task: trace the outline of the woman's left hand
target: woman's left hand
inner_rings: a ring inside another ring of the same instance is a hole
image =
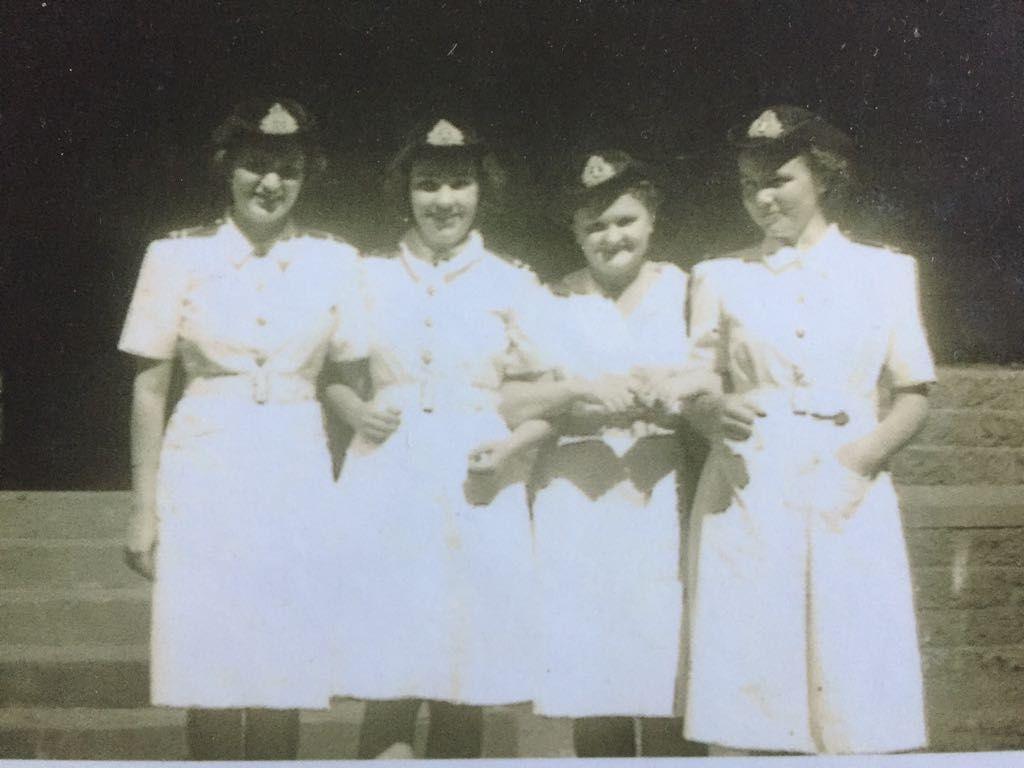
[[[129,547],[125,547],[124,552],[124,556],[125,564],[133,571],[151,581],[154,579],[155,569],[155,546],[145,550],[135,550]]]
[[[846,523],[855,515],[879,468],[880,464],[860,441],[853,441],[842,446],[833,456],[834,461],[824,461],[815,472],[806,476],[806,486],[799,493],[817,513],[827,528],[835,533],[841,533]]]
[[[485,443],[473,449],[468,455],[468,473],[482,475],[497,474],[511,455],[505,442],[499,440]]]
[[[842,445],[834,455],[841,465],[855,474],[869,479],[874,477],[881,468],[881,462],[865,447],[861,441],[855,441]]]
[[[502,487],[504,480],[504,470],[512,454],[505,441],[495,441],[482,444],[471,451],[468,457],[468,470],[463,489],[466,500],[473,506],[487,506],[493,501]]]
[[[718,376],[699,369],[686,368],[672,369],[657,369],[641,368],[634,370],[633,375],[638,399],[649,408],[657,408],[672,414],[680,414],[688,400],[700,394],[713,394],[721,391],[721,384]]]

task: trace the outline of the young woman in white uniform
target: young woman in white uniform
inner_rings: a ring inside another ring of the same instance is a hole
[[[151,673],[153,704],[188,708],[188,742],[193,759],[295,758],[298,742],[298,708],[327,708],[331,691],[324,667],[329,652],[319,583],[330,567],[331,465],[315,383],[326,356],[336,360],[366,355],[347,291],[357,270],[355,250],[326,236],[300,231],[290,216],[306,178],[320,161],[310,116],[300,105],[287,99],[259,99],[239,105],[214,134],[215,165],[231,193],[225,220],[153,242],[147,251],[118,347],[138,358],[131,425],[135,505],[127,552],[129,565],[154,580]],[[185,389],[164,428],[174,365],[184,368]]]
[[[531,538],[524,476],[499,488],[487,504],[473,501],[467,487],[469,457],[483,447],[500,443],[510,433],[497,409],[499,385],[516,368],[513,311],[545,292],[529,270],[491,252],[476,229],[479,206],[494,189],[486,147],[466,125],[441,118],[418,130],[392,164],[392,183],[411,225],[392,255],[366,259],[364,294],[372,331],[364,383],[358,366],[345,366],[328,392],[337,412],[355,431],[339,481],[337,503],[347,522],[344,567],[347,585],[338,612],[339,663],[335,692],[369,700],[358,751],[361,757],[409,757],[420,702],[431,702],[427,757],[477,757],[481,752],[482,707],[531,699],[530,659],[534,649],[530,629]],[[504,447],[486,460],[504,466]]]
[[[696,358],[723,378],[723,395],[697,400],[712,447],[700,481],[692,517],[691,648],[685,734],[721,749],[808,753],[884,752],[916,749],[926,745],[921,670],[909,569],[898,504],[886,463],[924,424],[927,387],[936,375],[920,318],[916,266],[911,257],[852,242],[832,223],[830,208],[849,176],[851,143],[845,135],[805,109],[783,106],[766,110],[734,133],[744,206],[765,235],[762,243],[746,251],[697,265],[693,271],[690,330]],[[880,380],[892,390],[892,405],[884,419],[878,413]]]
[[[699,445],[686,435],[679,412],[680,400],[714,378],[708,374],[695,377],[682,371],[688,359],[686,324],[687,274],[673,264],[647,259],[660,199],[646,166],[621,150],[589,154],[579,165],[567,200],[572,229],[587,266],[562,278],[555,291],[564,295],[548,317],[530,319],[532,349],[559,371],[559,379],[506,386],[506,410],[513,419],[547,418],[558,433],[557,440],[538,455],[533,500],[539,614],[536,713],[575,718],[574,741],[578,757],[636,755],[633,717],[673,717],[683,618],[679,487]]]

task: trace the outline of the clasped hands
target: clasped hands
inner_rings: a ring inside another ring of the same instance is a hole
[[[794,478],[793,495],[799,505],[806,506],[818,514],[829,529],[837,533],[842,529],[843,523],[854,515],[873,478],[883,466],[883,460],[873,451],[869,436],[853,440],[840,446],[831,457],[823,457],[817,469]],[[751,398],[741,394],[722,394],[702,393],[691,400],[686,412],[688,420],[711,440],[727,440],[741,443],[751,438],[757,419],[767,416],[763,408]],[[779,450],[787,450],[785,445]]]
[[[586,413],[602,413],[609,416],[633,416],[637,418],[652,417],[677,416],[685,410],[687,401],[700,392],[715,391],[717,382],[715,377],[684,369],[638,367],[625,374],[607,374],[578,384],[578,401]]]

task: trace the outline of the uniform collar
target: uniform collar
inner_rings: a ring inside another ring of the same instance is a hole
[[[619,310],[625,314],[630,314],[642,303],[652,285],[657,279],[661,273],[661,266],[656,262],[647,260],[642,264],[636,277],[622,292],[618,297],[611,297],[602,288],[588,268],[581,269],[563,278],[563,284],[573,293],[602,296],[615,303]]]
[[[807,267],[825,268],[827,262],[838,246],[844,245],[848,242],[835,224],[830,224],[818,243],[809,248],[801,250],[791,246],[783,246],[776,241],[766,240],[761,244],[762,262],[775,274],[794,266],[798,268]]]
[[[433,254],[413,229],[401,240],[399,256],[404,266],[416,283],[440,274],[446,282],[450,282],[468,271],[482,260],[486,252],[484,246],[482,236],[475,230],[470,233],[463,245],[449,256],[432,264],[426,260],[417,256],[413,249],[421,253]]]
[[[259,248],[250,241],[240,229],[231,217],[227,215],[221,228],[220,235],[224,249],[233,267],[240,268],[253,259],[270,258],[283,269],[291,263],[293,256],[292,249],[280,246],[298,235],[298,231],[292,222],[288,223],[280,235],[264,247]]]

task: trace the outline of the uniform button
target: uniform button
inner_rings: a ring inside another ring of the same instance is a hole
[[[421,355],[421,359],[424,364],[429,365],[431,364],[433,357],[430,351],[424,350]]]
[[[800,328],[801,329],[796,329],[795,333],[797,337],[801,339],[805,337],[806,332],[804,329]]]
[[[805,303],[805,296],[801,294],[797,296],[797,303],[801,305]]]
[[[433,325],[433,320],[429,317],[424,319],[424,325],[429,328],[434,326]]]
[[[430,296],[434,296],[436,293],[436,287],[432,285],[427,287],[427,294]]]
[[[266,355],[261,353],[256,355],[255,362],[257,366],[261,366],[265,365],[268,359]]]
[[[256,321],[259,326],[265,326],[267,323],[267,319],[261,316],[256,318]]]

